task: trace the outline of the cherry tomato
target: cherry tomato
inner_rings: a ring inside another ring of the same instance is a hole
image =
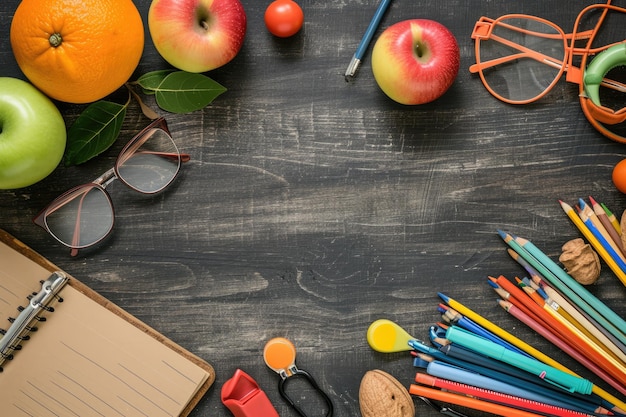
[[[626,158],[615,165],[612,174],[612,179],[614,184],[617,189],[623,193],[626,193]]]
[[[292,0],[274,0],[267,8],[264,17],[265,23],[270,33],[279,37],[289,37],[295,34],[301,29],[304,19],[304,15],[300,6]]]

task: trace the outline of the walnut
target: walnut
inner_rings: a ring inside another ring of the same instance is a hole
[[[363,377],[360,385],[359,396],[360,409],[362,417],[415,417],[415,408],[413,400],[409,393],[407,388],[403,387],[401,383],[388,373],[380,370],[369,370]]]
[[[558,259],[565,267],[568,273],[580,284],[587,285],[595,283],[600,274],[600,261],[597,254],[590,245],[585,243],[582,238],[576,238],[565,243],[562,247],[562,253]]]

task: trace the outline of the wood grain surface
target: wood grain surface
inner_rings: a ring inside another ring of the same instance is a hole
[[[115,232],[105,243],[74,258],[30,220],[42,207],[69,187],[93,180],[112,165],[124,142],[149,122],[132,103],[118,142],[108,152],[79,167],[60,167],[42,182],[24,189],[0,191],[0,226],[135,316],[211,363],[217,372],[216,383],[191,417],[232,415],[220,402],[220,387],[240,367],[258,381],[282,417],[297,415],[278,395],[278,376],[265,366],[262,356],[263,344],[276,335],[289,338],[297,346],[297,366],[311,373],[335,403],[335,417],[359,416],[358,391],[361,378],[370,369],[383,369],[408,387],[416,372],[408,353],[379,354],[369,348],[364,335],[370,323],[379,318],[394,319],[416,337],[426,340],[429,326],[439,320],[437,292],[444,292],[598,383],[597,378],[500,309],[487,282],[487,275],[524,276],[524,272],[509,256],[496,231],[501,228],[529,239],[556,261],[565,242],[580,235],[561,210],[558,199],[573,203],[590,195],[612,208],[619,216],[626,207],[626,198],[611,184],[612,167],[625,157],[626,147],[600,136],[584,118],[577,99],[578,87],[563,80],[543,99],[534,105],[511,106],[494,99],[468,69],[475,60],[471,31],[479,17],[518,13],[534,14],[555,22],[568,32],[586,1],[527,0],[523,2],[459,0],[393,2],[373,40],[387,25],[410,18],[430,18],[445,24],[457,38],[461,53],[461,69],[453,87],[439,100],[422,106],[403,106],[390,101],[378,88],[371,73],[371,46],[354,81],[348,84],[342,76],[377,6],[378,0],[299,0],[306,16],[302,32],[290,39],[273,38],[264,27],[263,14],[269,1],[242,0],[249,21],[244,46],[233,62],[207,74],[229,90],[204,110],[184,115],[165,114],[178,147],[192,156],[174,186],[151,199],[135,195],[118,182],[108,188],[116,208]],[[15,63],[9,41],[9,26],[19,0],[4,0],[0,8],[0,76],[24,77]],[[601,279],[590,290],[623,317],[625,288],[604,264]],[[155,50],[147,29],[148,0],[135,0],[146,25],[146,48],[134,78],[152,70],[170,68]],[[57,103],[69,126],[85,106]],[[293,396],[316,402],[306,388],[294,384]],[[437,415],[416,399],[416,415]],[[122,89],[108,99],[123,102],[126,93]]]

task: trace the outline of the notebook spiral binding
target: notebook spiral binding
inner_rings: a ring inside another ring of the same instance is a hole
[[[56,298],[62,301],[58,295],[58,293],[68,280],[67,276],[61,272],[57,271],[51,274],[46,280],[42,281],[42,285],[41,290],[28,296],[28,304],[18,308],[19,314],[17,317],[8,319],[11,324],[8,330],[0,330],[2,337],[0,340],[0,372],[3,370],[2,365],[5,361],[13,359],[13,352],[21,349],[21,342],[29,339],[31,332],[36,331],[36,322],[42,322],[47,319],[41,315],[45,312],[52,312],[54,309],[48,305]]]

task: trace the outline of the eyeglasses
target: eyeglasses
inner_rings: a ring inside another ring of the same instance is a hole
[[[573,33],[567,34],[552,22],[538,17],[520,14],[512,14],[493,19],[482,16],[474,27],[472,37],[475,41],[476,64],[470,66],[470,72],[478,74],[488,91],[499,100],[512,104],[527,104],[538,100],[546,95],[558,82],[565,72],[567,81],[579,85],[579,95],[583,112],[592,125],[607,137],[620,142],[626,142],[626,137],[609,130],[604,124],[614,125],[626,121],[626,109],[613,110],[600,102],[599,88],[626,93],[626,83],[606,78],[607,73],[615,67],[616,62],[626,66],[626,54],[612,53],[613,58],[606,59],[607,54],[616,48],[626,48],[626,40],[611,42],[596,48],[591,47],[609,11],[626,13],[626,9],[610,5],[610,0],[605,4],[594,4],[583,9],[576,18]],[[581,26],[589,20],[595,20],[593,29],[581,30]],[[587,68],[587,58],[597,54],[592,63]],[[623,103],[624,96],[620,95],[618,102]],[[574,59],[580,61],[577,67],[574,63]],[[598,64],[593,68],[594,60]]]
[[[114,223],[114,209],[109,193],[104,189],[116,179],[141,194],[155,194],[163,190],[173,182],[179,172],[181,163],[189,161],[189,155],[180,154],[170,134],[165,119],[161,117],[152,122],[128,142],[118,156],[114,166],[94,181],[73,188],[61,195],[46,207],[33,219],[34,223],[43,228],[58,241],[71,249],[71,256],[77,255],[78,250],[97,244],[111,233]]]

